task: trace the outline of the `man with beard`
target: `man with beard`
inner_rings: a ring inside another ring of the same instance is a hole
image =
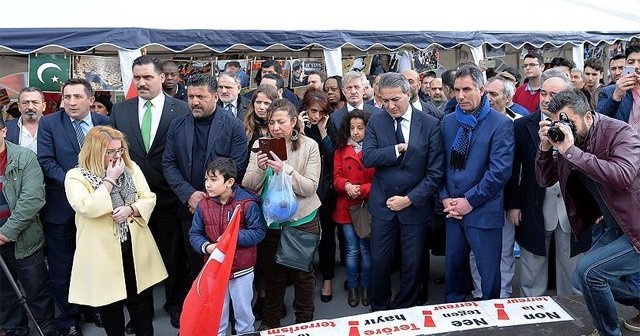
[[[250,104],[250,100],[244,97],[239,95],[241,87],[240,79],[233,72],[225,71],[218,76],[218,87],[217,91],[219,96],[218,105],[225,110],[230,113],[238,119],[242,121],[244,118],[247,108]]]
[[[640,289],[629,281],[629,276],[638,272],[640,261],[640,227],[638,223],[640,216],[640,139],[637,133],[629,124],[592,111],[582,92],[567,91],[556,94],[547,108],[556,121],[563,115],[575,126],[571,128],[565,123],[558,123],[554,130],[562,137],[554,136],[550,131],[551,121],[543,120],[539,122],[540,145],[537,153],[535,170],[537,183],[542,186],[550,186],[559,181],[572,228],[575,236],[590,235],[590,227],[598,221],[605,227],[592,247],[578,263],[572,278],[573,283],[582,293],[596,329],[591,335],[621,335],[615,302],[640,308]],[[637,332],[640,315],[625,322],[627,328]],[[557,158],[554,152],[554,147],[557,151]]]
[[[183,230],[187,234],[191,227],[194,210],[198,202],[205,197],[204,186],[205,169],[208,163],[220,157],[230,158],[236,163],[238,170],[238,180],[242,179],[247,166],[248,154],[248,146],[244,128],[241,122],[230,114],[217,107],[218,96],[216,79],[212,76],[201,74],[191,75],[187,83],[188,101],[191,112],[172,121],[167,134],[165,149],[162,160],[163,173],[169,185],[180,201],[179,215]],[[192,249],[187,249],[188,263],[188,279],[187,283],[191,284],[203,266],[203,257]]]
[[[172,67],[165,62],[164,68],[157,57],[146,55],[134,60],[132,67],[134,85],[138,93],[136,97],[114,105],[109,124],[124,134],[129,142],[129,152],[131,159],[139,165],[152,191],[156,194],[157,202],[148,223],[159,249],[169,276],[164,283],[165,301],[163,308],[169,313],[171,326],[179,328],[179,317],[182,305],[190,285],[187,280],[186,250],[192,250],[183,232],[177,214],[178,201],[163,175],[162,168],[162,156],[165,150],[167,132],[171,121],[189,113],[187,104],[181,100],[171,97],[163,92],[163,82],[167,82],[166,71]],[[134,333],[131,321],[126,326],[128,333]]]
[[[171,97],[175,98],[180,100],[187,101],[187,91],[185,85],[179,82],[179,67],[175,62],[171,61],[166,61],[162,63],[162,71],[164,75],[165,79],[162,84],[162,88],[165,93]]]
[[[6,125],[7,131],[6,140],[29,149],[37,154],[37,136],[39,123],[46,106],[44,102],[44,95],[40,89],[33,87],[25,87],[20,92],[18,98],[18,106],[19,110],[22,115],[20,118],[8,121]]]

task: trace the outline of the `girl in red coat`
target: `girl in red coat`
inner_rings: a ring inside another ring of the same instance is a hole
[[[368,306],[370,302],[370,286],[371,258],[370,243],[368,239],[362,239],[356,234],[349,211],[349,207],[362,205],[368,198],[374,172],[374,168],[365,168],[361,162],[362,152],[362,142],[364,138],[366,126],[370,113],[356,109],[345,115],[341,128],[338,135],[337,147],[334,160],[334,187],[338,194],[336,206],[331,216],[343,232],[345,239],[345,259],[347,274],[348,302],[350,306],[357,307],[361,298],[363,306]]]

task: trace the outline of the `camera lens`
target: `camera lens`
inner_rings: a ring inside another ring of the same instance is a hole
[[[552,126],[554,127],[549,128],[547,132],[547,135],[549,139],[555,142],[561,142],[565,139],[564,133],[556,126]]]

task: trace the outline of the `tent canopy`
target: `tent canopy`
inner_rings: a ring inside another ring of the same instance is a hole
[[[69,0],[58,3],[41,0],[33,0],[28,6],[41,9],[37,11],[26,10],[24,3],[14,1],[4,4],[7,15],[0,25],[0,52],[25,54],[36,52],[68,51],[78,53],[146,48],[152,51],[192,52],[299,51],[312,48],[321,49],[352,48],[363,51],[378,48],[393,50],[406,46],[423,49],[433,45],[450,48],[462,45],[477,47],[487,43],[496,47],[506,44],[519,48],[526,43],[539,47],[546,43],[556,45],[608,42],[640,36],[640,0],[619,0],[606,2],[579,0],[541,0],[531,3],[520,3],[507,0],[480,1],[473,3],[461,3],[455,8],[451,2],[384,3],[380,4],[331,0],[303,7],[297,0],[282,0],[276,3],[251,2],[238,6],[198,0],[149,6],[147,2],[116,0],[100,3],[83,0]]]

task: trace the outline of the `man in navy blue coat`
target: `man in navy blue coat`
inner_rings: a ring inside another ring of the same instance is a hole
[[[369,198],[369,210],[372,216],[371,250],[372,256],[372,298],[371,305],[373,311],[389,309],[391,293],[390,282],[391,265],[396,251],[395,245],[399,241],[401,245],[401,287],[395,301],[396,308],[405,308],[414,305],[418,295],[419,273],[428,223],[433,213],[433,196],[441,185],[444,168],[442,142],[437,119],[412,107],[409,102],[410,86],[406,78],[397,73],[387,73],[380,78],[379,86],[386,113],[375,113],[370,117],[365,134],[362,159],[365,167],[376,167]]]
[[[63,84],[62,90],[64,111],[55,112],[40,119],[37,144],[38,160],[42,168],[45,179],[46,203],[40,213],[44,227],[50,278],[54,299],[60,313],[57,321],[62,335],[82,335],[78,327],[79,311],[77,304],[69,304],[68,297],[72,262],[75,250],[76,230],[74,218],[75,213],[69,204],[65,194],[64,181],[67,171],[77,166],[81,143],[91,127],[109,124],[109,118],[89,111],[94,100],[93,91],[90,84],[82,79],[71,79]]]
[[[384,112],[380,109],[371,104],[365,104],[364,99],[365,88],[367,79],[363,72],[350,71],[345,74],[343,78],[343,93],[347,99],[347,104],[342,108],[331,113],[330,117],[330,121],[335,125],[336,129],[340,129],[344,116],[355,108],[369,112],[373,115],[374,114]]]
[[[248,156],[248,146],[244,128],[239,120],[223,109],[216,109],[218,99],[216,78],[208,75],[197,74],[190,77],[187,83],[188,100],[191,113],[177,118],[172,121],[167,134],[165,148],[162,160],[163,173],[169,185],[181,203],[180,218],[185,236],[188,237],[188,233],[191,226],[194,209],[199,201],[205,197],[204,186],[205,167],[212,161],[220,157],[230,158],[235,162],[238,168],[238,180],[242,179],[247,166]],[[199,272],[203,264],[202,256],[195,252],[189,245],[187,249],[189,264],[189,280],[193,281]]]
[[[448,217],[446,225],[445,280],[445,302],[460,302],[465,300],[469,270],[469,252],[473,251],[481,278],[482,299],[495,299],[500,297],[500,271],[502,228],[504,224],[503,190],[512,173],[514,143],[513,122],[502,114],[490,108],[488,99],[483,90],[484,79],[481,71],[473,65],[464,65],[455,74],[454,89],[458,104],[454,113],[445,116],[442,123],[442,131],[446,165],[445,182],[440,191],[440,197]]]
[[[636,131],[640,131],[640,112],[634,112],[634,106],[640,98],[640,91],[638,87],[640,84],[640,46],[629,46],[625,51],[627,65],[632,65],[636,67],[636,72],[628,75],[622,75],[615,84],[605,87],[601,92],[596,111],[616,119],[629,123]]]

